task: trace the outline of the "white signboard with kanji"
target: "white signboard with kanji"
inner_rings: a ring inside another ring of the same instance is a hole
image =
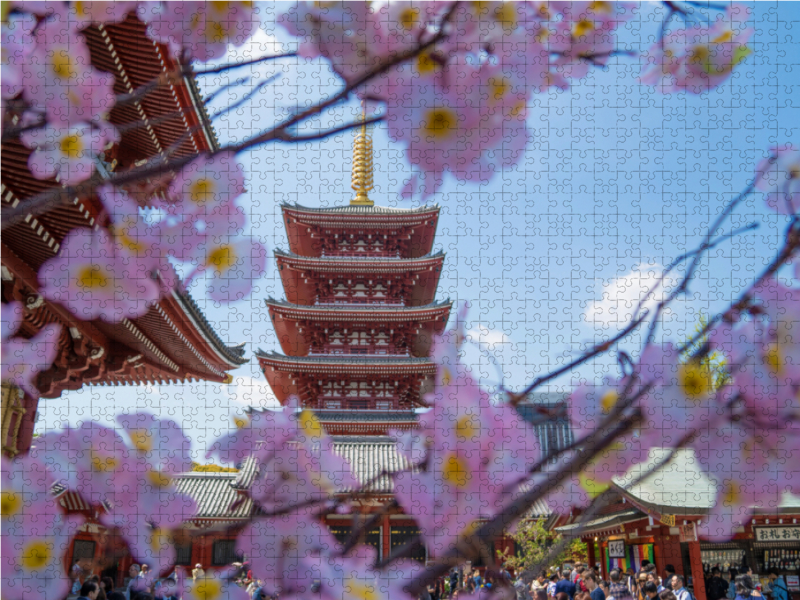
[[[800,526],[793,526],[791,527],[759,527],[755,528],[755,533],[756,541],[800,541]]]

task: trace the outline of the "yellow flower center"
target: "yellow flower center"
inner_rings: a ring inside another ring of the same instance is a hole
[[[171,484],[172,480],[169,475],[157,470],[147,470],[147,477],[149,481],[153,487],[162,489],[167,487]]]
[[[445,481],[458,488],[465,488],[469,483],[472,476],[465,461],[454,454],[450,454],[444,462],[442,469],[442,474]]]
[[[141,428],[130,431],[129,433],[132,443],[137,450],[143,452],[149,452],[153,447],[152,437],[148,430]]]
[[[71,80],[77,76],[77,71],[74,66],[67,51],[65,50],[58,50],[53,53],[51,67],[54,74],[58,77],[65,80]]]
[[[575,37],[580,37],[585,35],[591,32],[595,29],[594,23],[591,21],[586,19],[582,19],[576,23],[573,29],[573,33]]]
[[[199,600],[217,600],[222,594],[222,586],[218,580],[209,578],[204,578],[192,588],[192,594]]]
[[[724,506],[733,507],[741,505],[741,494],[739,488],[740,483],[728,479],[723,482],[721,498]]]
[[[461,441],[475,440],[480,434],[481,428],[479,419],[474,415],[466,415],[456,420],[455,432]]]
[[[162,528],[156,528],[153,532],[150,541],[150,546],[154,555],[159,553],[170,545],[171,541],[169,533]]]
[[[418,8],[408,8],[403,10],[399,16],[399,22],[401,26],[404,30],[408,31],[414,28],[417,23],[419,19],[420,12]]]
[[[374,584],[368,585],[364,582],[350,576],[346,581],[344,587],[349,593],[350,597],[360,600],[378,600],[382,597],[378,592]]]
[[[502,2],[497,4],[493,4],[494,8],[492,12],[492,16],[497,22],[501,24],[504,29],[508,31],[513,31],[517,25],[517,17],[516,2]]]
[[[727,30],[712,40],[715,43],[723,43],[730,42],[733,38],[733,33],[731,30]]]
[[[91,459],[92,467],[95,472],[109,472],[113,471],[118,467],[119,460],[112,456],[102,456],[92,451],[91,454]]]
[[[447,386],[451,383],[452,379],[452,374],[451,369],[447,366],[441,366],[441,378],[442,386]]]
[[[589,473],[586,471],[582,471],[579,476],[579,482],[582,488],[588,493],[591,498],[595,498],[607,490],[610,486],[610,484],[599,481],[597,477],[593,473]]]
[[[423,127],[424,133],[437,139],[443,140],[451,136],[456,131],[458,118],[455,112],[447,108],[437,108],[435,109],[429,109],[425,114],[423,121]]]
[[[314,414],[314,413],[307,409],[305,409],[298,415],[298,422],[303,432],[310,437],[315,438],[323,437],[324,431],[320,422]]]
[[[2,491],[0,494],[0,515],[4,518],[8,518],[17,515],[21,510],[23,503],[22,494],[16,492]]]
[[[416,67],[417,71],[422,75],[426,75],[435,71],[440,68],[440,63],[433,58],[432,54],[425,52],[417,56]]]
[[[616,390],[608,390],[600,399],[600,407],[604,415],[611,414],[610,413],[616,405],[619,400],[619,396]]]
[[[697,403],[705,399],[713,391],[713,384],[711,377],[710,369],[706,366],[692,360],[681,365],[678,372],[678,383],[684,395],[690,400]]]
[[[596,13],[600,13],[611,14],[613,10],[613,6],[611,2],[603,1],[595,1],[590,3],[589,9]]]
[[[82,141],[79,135],[75,134],[64,136],[60,142],[60,150],[63,155],[70,159],[74,160],[79,158],[82,156],[84,149]]]
[[[248,418],[244,417],[233,417],[233,422],[237,429],[243,429],[248,426],[249,422],[250,422]]]
[[[50,544],[43,540],[38,539],[27,543],[23,547],[20,564],[25,571],[37,571],[49,565],[52,557],[52,549]]]
[[[506,78],[500,77],[493,77],[489,79],[490,96],[490,100],[500,100],[510,91],[511,87]]]
[[[196,204],[203,205],[211,200],[216,186],[213,180],[206,178],[199,178],[191,184],[189,191],[189,199]]]
[[[90,265],[82,268],[78,274],[78,284],[84,291],[99,290],[108,288],[111,284],[112,277],[100,267],[96,265]]]
[[[764,357],[764,362],[769,368],[773,375],[777,376],[782,373],[785,361],[784,361],[783,356],[778,343],[773,343],[769,345]]]
[[[238,257],[232,245],[223,245],[215,248],[208,254],[207,262],[209,266],[213,268],[218,276],[226,272],[237,263]]]

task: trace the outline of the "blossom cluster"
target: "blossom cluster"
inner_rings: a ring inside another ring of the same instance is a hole
[[[385,118],[391,138],[404,145],[407,158],[416,170],[403,189],[403,195],[427,197],[439,190],[446,172],[461,180],[486,181],[497,170],[518,163],[530,138],[525,124],[533,95],[553,89],[563,90],[586,77],[592,67],[604,67],[619,50],[616,31],[634,16],[638,4],[630,2],[535,2],[452,2],[328,3],[302,2],[289,8],[278,21],[286,30],[300,39],[300,55],[310,58],[322,57],[363,100],[385,104]],[[686,90],[696,93],[718,87],[749,54],[746,44],[753,31],[745,26],[750,10],[734,4],[710,27],[671,32],[650,50],[641,80],[663,92]]]
[[[199,157],[178,171],[165,194],[147,198],[146,212],[121,188],[105,184],[94,190],[104,211],[93,228],[73,228],[60,243],[58,255],[44,264],[39,271],[42,297],[65,306],[79,319],[115,322],[145,314],[159,298],[177,285],[174,262],[188,264],[189,272],[182,283],[187,286],[199,273],[210,273],[209,296],[216,301],[229,302],[243,299],[266,268],[266,253],[263,245],[244,236],[247,216],[237,202],[244,192],[244,172],[231,152]],[[84,33],[89,26],[118,22],[134,14],[147,25],[150,36],[187,60],[220,58],[230,43],[241,45],[250,37],[258,23],[258,12],[247,2],[56,2],[12,3],[2,27],[2,99],[14,100],[23,144],[31,150],[27,166],[34,177],[63,185],[75,185],[92,177],[108,150],[120,141],[118,130],[107,120],[115,104],[114,75],[95,68]],[[3,375],[36,395],[31,378],[53,361],[57,334],[50,325],[32,340],[11,336],[18,320],[4,304]]]

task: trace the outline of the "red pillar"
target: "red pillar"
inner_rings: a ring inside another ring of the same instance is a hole
[[[385,514],[382,519],[382,558],[385,560],[391,553],[391,548],[390,537],[391,533],[390,528],[390,516],[387,514]]]
[[[607,566],[605,558],[605,555],[607,551],[607,541],[600,542],[600,554],[601,572],[602,580],[609,581],[609,574],[607,570]]]
[[[697,600],[706,600],[706,596],[704,574],[701,557],[700,545],[699,541],[695,541],[688,544],[691,573],[693,580],[693,588],[694,594]]]
[[[587,542],[588,562],[589,566],[593,568],[597,562],[595,554],[595,543],[593,539],[591,539]]]
[[[663,578],[665,571],[665,565],[672,564],[675,568],[677,573],[684,575],[683,571],[682,560],[679,536],[673,535],[662,537],[660,547],[662,552],[656,552],[656,560],[659,576]]]
[[[22,404],[25,410],[25,414],[21,418],[17,438],[16,448],[23,455],[28,453],[32,442],[35,424],[36,413],[38,406],[38,400],[32,397],[26,392],[22,400]]]

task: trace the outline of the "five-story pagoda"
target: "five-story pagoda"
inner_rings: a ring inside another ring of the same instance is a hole
[[[428,357],[434,336],[444,332],[452,302],[435,303],[434,299],[444,259],[444,253],[431,254],[439,212],[439,206],[408,209],[375,206],[367,194],[372,188],[372,141],[364,126],[355,138],[352,185],[356,195],[349,205],[330,208],[314,208],[284,204],[281,208],[289,243],[289,252],[274,252],[287,301],[267,300],[270,318],[284,354],[257,352],[259,363],[275,395],[282,404],[295,394],[303,407],[313,409],[329,434],[340,436],[383,436],[388,429],[407,429],[414,426],[414,409],[422,405],[422,396],[429,388],[436,369]]]

